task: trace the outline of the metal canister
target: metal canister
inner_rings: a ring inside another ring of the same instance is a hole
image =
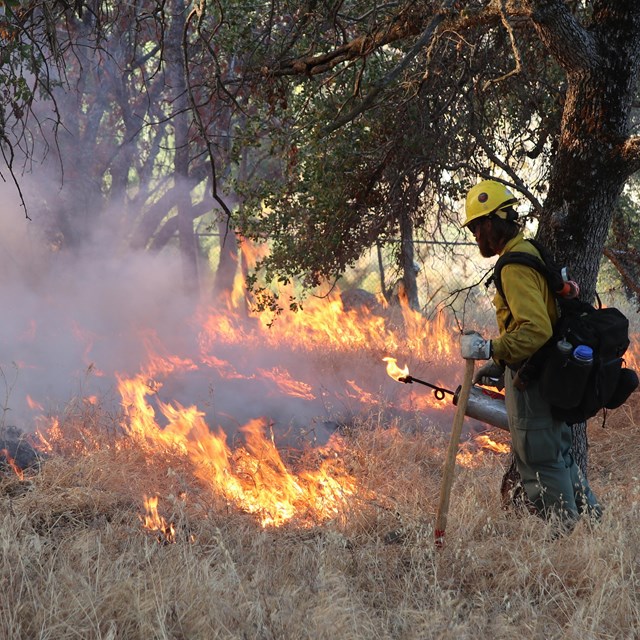
[[[496,391],[473,385],[470,391],[470,394],[465,415],[485,423],[504,430],[509,431],[509,427],[504,395]],[[462,386],[458,386],[453,397],[453,404],[457,406],[459,396]]]

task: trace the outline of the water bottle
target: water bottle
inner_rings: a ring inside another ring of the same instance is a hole
[[[593,352],[592,348],[586,345],[579,345],[574,349],[573,353],[573,357],[576,362],[580,365],[584,367],[590,368],[593,363]]]
[[[556,349],[550,351],[547,361],[543,364],[540,380],[540,385],[541,393],[551,404],[556,405],[564,400],[564,388],[567,383],[567,379],[571,377],[568,372],[567,367],[573,351],[573,345],[564,338],[561,338],[556,344]]]
[[[541,393],[553,406],[565,409],[571,409],[576,407],[581,403],[592,368],[593,362],[593,350],[585,345],[579,345],[574,348],[566,339],[562,339],[556,343],[556,348],[545,364],[541,378]]]
[[[556,343],[557,350],[561,353],[561,361],[564,362],[568,359],[571,354],[573,350],[573,345],[565,339],[563,338]]]

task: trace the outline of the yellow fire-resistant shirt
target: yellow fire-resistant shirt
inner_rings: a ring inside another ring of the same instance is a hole
[[[528,358],[547,342],[551,336],[558,315],[557,304],[544,276],[534,269],[524,265],[511,263],[504,266],[501,272],[501,281],[505,298],[496,292],[493,302],[495,308],[500,337],[492,340],[493,356],[494,360],[514,364]],[[540,259],[540,255],[533,245],[525,240],[521,233],[506,244],[500,255],[513,251],[530,253]]]

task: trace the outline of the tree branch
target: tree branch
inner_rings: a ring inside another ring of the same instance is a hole
[[[363,57],[385,45],[416,35],[420,32],[424,19],[420,20],[416,12],[410,11],[395,17],[391,22],[380,27],[372,33],[363,35],[343,45],[325,53],[282,61],[279,66],[271,69],[267,67],[262,69],[263,75],[275,77],[290,75],[302,75],[311,76],[323,73],[344,62]],[[447,5],[453,4],[450,0]]]
[[[512,70],[503,75],[498,78],[492,79],[486,82],[483,88],[485,90],[492,84],[496,84],[514,75],[517,75],[522,70],[522,64],[520,52],[517,45],[515,35],[513,29],[510,24],[507,17],[505,8],[506,0],[501,0],[500,7],[500,15],[502,23],[508,33],[516,65]]]
[[[523,3],[529,11],[529,15],[540,38],[549,51],[563,68],[569,73],[593,68],[601,64],[602,60],[597,48],[595,39],[578,21],[571,12],[566,2],[559,0],[527,0]]]
[[[444,4],[442,10],[433,17],[418,40],[400,62],[379,81],[374,86],[361,103],[344,116],[333,122],[330,126],[323,129],[322,134],[324,136],[340,128],[354,119],[372,106],[377,96],[388,86],[394,82],[410,63],[423,49],[432,39],[437,29],[447,16],[447,12],[449,12],[455,3],[455,0],[448,0]]]
[[[604,254],[614,266],[620,275],[625,286],[629,290],[633,292],[638,300],[640,300],[640,281],[639,277],[640,271],[640,256],[636,250],[631,249],[625,250],[615,249],[608,247],[604,247]]]

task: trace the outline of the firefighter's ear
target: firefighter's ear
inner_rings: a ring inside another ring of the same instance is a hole
[[[508,205],[496,211],[489,214],[489,218],[494,216],[506,221],[513,222],[518,219],[518,214],[512,206]]]
[[[504,210],[506,214],[506,220],[512,222],[517,220],[518,216],[517,212],[512,206],[505,208]]]

